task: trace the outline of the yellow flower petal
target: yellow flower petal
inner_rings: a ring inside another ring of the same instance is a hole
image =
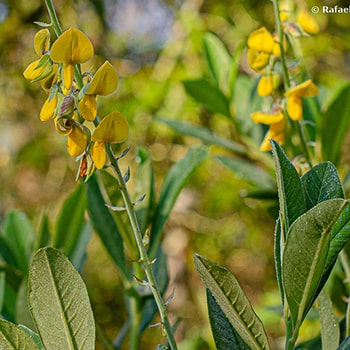
[[[93,95],[84,95],[78,105],[80,112],[82,116],[85,120],[92,121],[96,118],[97,112],[97,106],[96,97]]]
[[[258,52],[257,50],[248,48],[248,51],[247,56],[248,62],[251,68],[257,72],[262,74],[263,69],[268,65],[270,56],[269,54],[262,52]]]
[[[79,30],[75,28],[71,28],[61,34],[53,44],[51,48],[51,58],[54,62],[61,63],[73,64],[78,63],[83,63],[87,61],[93,57],[94,53],[94,49],[92,44],[90,40],[84,33]]]
[[[102,169],[104,165],[106,162],[106,156],[105,143],[103,142],[95,142],[92,148],[90,153],[93,161],[97,169]]]
[[[64,64],[63,69],[63,77],[64,87],[66,90],[67,93],[70,89],[73,83],[74,75],[74,65],[70,64]]]
[[[40,120],[43,121],[47,121],[53,118],[55,114],[55,112],[57,105],[57,95],[56,95],[51,99],[48,98],[44,103],[40,112]]]
[[[116,90],[118,86],[118,76],[113,66],[107,61],[96,71],[96,72],[85,94],[96,95],[101,95],[105,96],[110,94]]]
[[[125,141],[128,135],[128,124],[125,118],[122,114],[117,111],[113,111],[113,112],[107,115],[100,123],[95,130],[92,136],[92,141],[103,142],[119,143]]]
[[[83,129],[77,126],[75,128],[74,126],[72,131],[69,135],[67,139],[67,145],[66,143],[68,154],[73,157],[76,157],[80,155],[85,151],[87,144],[87,136]]]
[[[300,97],[296,96],[292,96],[288,98],[287,103],[287,111],[290,118],[295,121],[298,121],[302,119],[302,113],[303,115],[302,108],[302,102]]]
[[[284,95],[286,97],[296,96],[301,97],[312,97],[317,95],[319,91],[319,90],[316,85],[311,81],[313,80],[308,80],[294,87],[287,91]]]
[[[251,114],[251,117],[256,124],[260,123],[268,125],[270,125],[278,123],[284,120],[284,115],[282,111],[274,112],[270,112],[270,113],[258,111]]]
[[[280,145],[284,144],[285,139],[285,135],[284,131],[285,127],[285,121],[284,119],[279,122],[275,124],[271,125],[269,130],[266,134],[261,144],[260,149],[262,152],[271,151],[271,145],[270,140],[273,139],[279,143]]]
[[[317,34],[319,31],[319,26],[317,22],[314,17],[310,14],[308,10],[304,8],[303,8],[298,11],[296,16],[296,20],[304,31],[310,34]]]
[[[69,118],[55,118],[54,121],[55,127],[57,132],[61,135],[67,136],[68,135],[72,132],[75,124],[73,120]]]
[[[262,76],[261,77],[258,83],[257,90],[258,94],[263,97],[270,95],[273,91],[274,89],[273,82],[273,78],[272,74],[266,74]]]
[[[35,52],[39,55],[37,56],[41,56],[44,54],[49,51],[50,43],[50,33],[48,29],[46,28],[44,29],[42,29],[37,32],[34,37],[34,46]]]
[[[248,47],[251,48],[255,49],[255,50],[267,53],[272,53],[275,42],[271,33],[264,27],[263,27],[254,31],[249,35],[248,40]]]
[[[23,73],[23,76],[28,80],[32,82],[36,81],[41,80],[47,77],[52,73],[53,69],[52,63],[49,58],[48,55],[44,55],[46,56],[43,56],[39,59],[29,64]]]

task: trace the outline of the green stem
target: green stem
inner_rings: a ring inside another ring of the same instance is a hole
[[[157,282],[154,275],[151,262],[147,254],[146,247],[144,246],[142,234],[139,227],[138,222],[134,208],[134,205],[131,200],[122,174],[117,160],[110,144],[106,144],[106,150],[107,154],[115,173],[125,206],[133,233],[138,249],[140,262],[144,269],[147,278],[148,284],[151,290],[159,311],[162,323],[169,345],[172,350],[176,350],[177,346],[173,334],[167,314],[166,307],[164,302]]]
[[[347,286],[347,293],[348,293],[347,297],[349,298],[350,294],[350,266],[347,254],[344,250],[342,250],[339,255],[341,263],[345,273],[345,280],[344,284],[348,285]],[[347,306],[345,320],[345,335],[347,338],[350,334],[350,304],[348,299],[347,304]]]
[[[130,350],[138,350],[139,348],[140,326],[140,306],[139,304],[140,300],[135,296],[136,297],[132,296],[129,298],[130,306],[130,313],[131,319],[130,330],[130,347],[129,345]]]
[[[62,33],[62,29],[59,22],[52,0],[45,0],[45,3],[51,20],[51,24],[58,38]]]

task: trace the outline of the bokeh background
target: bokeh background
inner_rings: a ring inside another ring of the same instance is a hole
[[[200,141],[176,133],[153,118],[158,116],[201,124],[220,130],[228,128],[222,118],[209,114],[187,96],[182,81],[209,74],[203,51],[203,34],[209,31],[216,34],[232,54],[241,42],[245,41],[250,32],[263,24],[273,31],[273,14],[271,1],[244,0],[166,0],[56,0],[55,5],[63,28],[75,26],[85,31],[94,43],[97,63],[108,59],[114,64],[120,77],[119,91],[113,95],[99,100],[101,115],[117,108],[126,116],[130,125],[130,136],[127,143],[133,147],[128,159],[132,169],[136,164],[134,156],[138,145],[146,148],[151,154],[156,175],[156,184],[159,188],[169,167],[183,156],[188,148]],[[250,185],[243,179],[209,158],[192,177],[186,189],[182,192],[166,227],[164,239],[164,248],[169,257],[171,288],[175,287],[175,295],[169,307],[172,318],[183,318],[177,333],[181,349],[214,349],[206,311],[204,288],[194,270],[192,255],[197,252],[227,267],[234,273],[268,327],[276,349],[283,334],[283,326],[273,307],[279,303],[276,283],[274,278],[273,239],[275,201],[260,201],[243,197]],[[34,21],[50,22],[42,0],[0,0],[0,217],[14,209],[24,211],[36,226],[42,213],[46,212],[54,223],[59,205],[75,187],[76,162],[67,156],[64,141],[55,132],[52,124],[40,122],[38,115],[45,96],[40,87],[25,80],[22,73],[27,65],[36,58],[32,42],[33,37],[38,28]],[[331,89],[350,77],[350,14],[315,14],[321,30],[318,35],[301,39],[304,63],[310,75],[319,86]],[[125,308],[117,272],[95,235],[89,245],[88,257],[83,273],[92,302],[97,322],[113,338],[125,319]],[[145,349],[153,348],[161,336],[159,329],[146,330],[143,343]],[[348,6],[347,1],[309,1],[304,3],[309,8],[314,5]],[[253,72],[248,68],[244,50],[240,62],[240,72],[255,79]]]

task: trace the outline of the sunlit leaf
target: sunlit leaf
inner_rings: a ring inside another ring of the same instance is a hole
[[[303,320],[317,296],[317,291],[319,291],[319,286],[324,270],[330,245],[332,228],[347,203],[344,199],[333,199],[320,203],[298,218],[291,226],[288,233],[284,251],[283,253],[282,274],[284,289],[294,325],[298,322]]]
[[[10,322],[4,320],[0,320],[0,348],[3,350],[39,350],[36,344],[28,334],[16,325]]]
[[[29,290],[28,298],[30,310],[35,324],[43,344],[48,349],[70,350],[75,349],[84,350],[95,349],[95,327],[94,320],[90,303],[85,285],[79,274],[62,252],[53,248],[42,248],[34,255],[30,269],[28,282]]]
[[[194,256],[195,266],[203,282],[213,295],[216,301],[232,326],[247,346],[251,349],[270,349],[266,333],[262,323],[254,311],[250,303],[233,274],[225,268],[197,254]]]

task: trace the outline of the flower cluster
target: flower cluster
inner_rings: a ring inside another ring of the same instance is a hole
[[[254,31],[249,35],[247,43],[248,48],[247,57],[249,66],[260,75],[257,87],[257,92],[261,97],[271,96],[271,110],[254,112],[251,116],[254,122],[269,125],[269,129],[260,147],[261,151],[267,151],[271,150],[270,139],[274,139],[282,145],[285,140],[285,128],[288,118],[294,121],[301,121],[303,116],[302,105],[302,98],[315,96],[319,93],[317,87],[310,79],[299,84],[294,83],[294,79],[290,85],[289,72],[287,79],[281,70],[281,54],[285,54],[288,49],[287,42],[292,43],[292,38],[317,33],[319,29],[318,24],[308,11],[304,8],[297,10],[296,14],[287,8],[283,8],[280,12],[281,27],[283,31],[283,43],[280,43],[278,33],[271,33],[264,27],[258,29]],[[284,80],[284,90],[281,86],[282,77]],[[291,66],[295,66],[294,62]]]
[[[98,68],[94,74],[87,72],[81,73],[81,64],[90,60],[94,55],[94,48],[89,38],[82,32],[75,28],[70,28],[64,32],[51,44],[51,36],[49,30],[45,28],[38,31],[34,38],[34,48],[39,57],[26,68],[23,74],[26,79],[32,82],[39,81],[42,87],[48,96],[40,111],[40,120],[44,121],[53,120],[58,133],[67,137],[67,150],[70,156],[80,158],[80,168],[79,175],[90,177],[96,169],[102,169],[107,161],[106,148],[106,143],[121,143],[128,137],[128,123],[121,113],[114,111],[106,116],[100,121],[97,115],[97,96],[105,96],[114,92],[118,86],[118,76],[113,66],[107,61]]]

